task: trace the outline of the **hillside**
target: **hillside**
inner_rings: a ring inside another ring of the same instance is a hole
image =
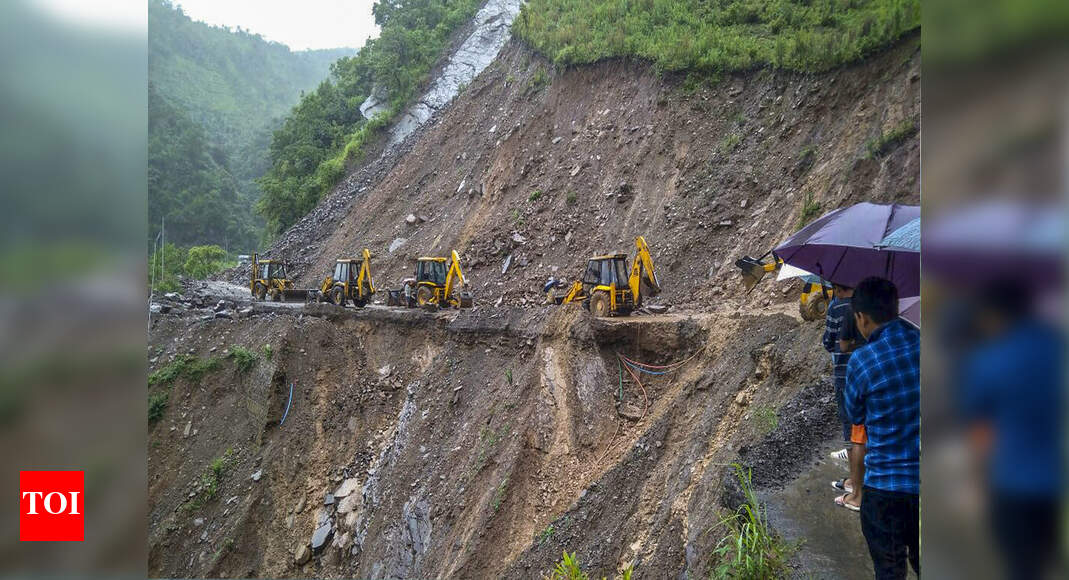
[[[299,288],[317,285],[336,259],[370,248],[376,287],[393,288],[412,273],[415,257],[459,251],[475,302],[474,310],[431,312],[384,307],[381,292],[367,309],[250,302],[246,288],[217,281],[193,285],[155,305],[150,342],[150,574],[164,576],[535,578],[551,569],[564,550],[577,553],[590,577],[611,576],[631,564],[639,577],[709,577],[723,531],[713,525],[740,504],[731,463],[752,467],[754,484],[776,514],[789,513],[774,495],[821,466],[836,427],[829,364],[819,339],[823,324],[797,318],[797,283],[766,282],[745,296],[732,262],[743,254],[760,255],[815,214],[863,200],[919,202],[920,34],[914,30],[864,56],[816,70],[756,66],[713,74],[669,70],[629,54],[569,67],[517,37],[454,100],[394,147],[388,131],[365,131],[356,157],[344,156],[337,182],[265,252],[289,260]],[[667,314],[596,320],[580,307],[543,307],[540,288],[549,275],[574,280],[592,254],[631,252],[636,234],[648,240],[664,291],[655,301],[671,307]],[[793,563],[800,577],[854,578],[868,566],[855,516],[833,506],[828,495],[825,512],[805,525],[838,526],[835,545],[814,541]],[[651,365],[681,364],[665,375],[631,377],[619,355]],[[330,117],[303,102],[308,127]],[[805,527],[784,525],[792,540],[813,536]],[[230,281],[247,284],[247,271],[233,270]],[[339,95],[343,74],[325,94]]]
[[[339,58],[355,53],[354,48],[294,52],[284,45],[268,41],[247,31],[212,26],[194,21],[167,0],[149,1],[149,81],[158,104],[150,109],[150,115],[180,115],[199,127],[205,142],[218,150],[216,163],[228,176],[197,184],[197,195],[206,197],[198,203],[207,206],[227,206],[228,224],[215,219],[209,214],[201,215],[199,226],[181,227],[182,219],[177,215],[168,237],[180,244],[209,243],[223,244],[227,238],[235,249],[252,250],[261,235],[262,223],[252,210],[261,193],[255,182],[269,167],[268,148],[271,135],[305,91],[312,90],[328,76],[330,65]],[[176,206],[190,188],[185,175],[175,174],[160,180],[156,184],[183,184],[180,188],[155,187],[150,189],[150,239],[159,230],[160,208]],[[200,163],[194,159],[171,159],[174,151],[157,149],[153,160],[159,168]],[[168,123],[150,123],[150,140],[170,140],[176,137],[155,135],[154,129],[172,126]],[[235,186],[227,181],[235,179],[239,205],[228,204],[227,192]],[[202,237],[211,231],[219,235]]]

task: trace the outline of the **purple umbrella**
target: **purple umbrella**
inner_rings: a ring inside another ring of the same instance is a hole
[[[896,204],[886,205],[864,202],[848,207],[835,210],[824,215],[791,236],[774,249],[773,253],[786,263],[811,272],[829,281],[852,287],[869,276],[879,276],[890,279],[896,286],[900,297],[919,296],[920,252],[911,249],[895,248],[880,246],[886,236],[920,217],[920,207]]]

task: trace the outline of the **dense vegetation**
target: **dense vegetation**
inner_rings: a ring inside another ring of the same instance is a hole
[[[345,173],[346,164],[359,159],[368,140],[398,114],[407,103],[427,84],[430,70],[445,49],[453,32],[473,17],[481,2],[476,0],[378,0],[372,11],[381,32],[377,39],[369,40],[357,55],[341,59],[332,65],[330,78],[304,96],[273,136],[270,147],[270,171],[259,181],[264,193],[257,207],[267,220],[270,233],[279,233],[316,206],[322,195],[335,185]],[[372,121],[365,120],[358,108],[373,91],[388,110]]]
[[[561,65],[589,63],[605,58],[634,56],[652,61],[660,70],[723,72],[748,69],[768,65],[791,70],[818,71],[856,60],[920,26],[920,0],[708,0],[700,2],[689,0],[528,0],[513,25],[513,32]]]
[[[259,240],[262,224],[253,210],[260,193],[255,181],[267,171],[270,135],[304,91],[316,86],[327,74],[331,62],[354,51],[350,49],[292,52],[289,48],[246,31],[215,27],[194,21],[167,0],[149,0],[149,38],[149,244],[159,232],[161,217],[167,216],[167,238],[183,245],[206,242],[229,246],[231,250],[252,250]]]

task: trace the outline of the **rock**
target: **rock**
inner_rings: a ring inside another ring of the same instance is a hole
[[[179,301],[181,298],[180,294],[173,292],[169,292],[164,294],[164,297],[169,300]]]
[[[190,435],[191,427],[192,426],[191,421],[186,423],[186,425],[183,432],[183,437],[187,439]]]
[[[155,314],[164,313],[163,305],[155,302],[151,303],[149,308],[151,313]],[[169,311],[169,306],[168,309]]]
[[[334,495],[328,492],[325,494],[324,501],[324,505],[327,506],[333,505],[335,503],[335,499]]]
[[[355,493],[351,493],[340,500],[337,507],[338,514],[347,514],[355,511],[360,506],[361,494]]]
[[[664,314],[669,310],[670,306],[668,305],[656,304],[651,305],[647,305],[647,309],[652,313],[657,314]]]
[[[488,132],[491,134],[495,133],[497,128],[497,125],[495,124],[490,128]]]
[[[197,518],[193,520],[193,524],[195,527],[199,527],[203,525],[204,525],[205,521],[203,518]]]
[[[735,403],[741,406],[746,406],[748,403],[745,392],[739,392],[735,399]]]
[[[359,480],[355,478],[348,478],[338,487],[334,494],[335,498],[345,498],[359,487]]]
[[[387,378],[391,375],[392,371],[392,365],[387,364],[379,368],[377,372],[378,372],[379,376],[383,378]]]
[[[317,553],[322,550],[333,534],[333,528],[332,523],[329,519],[317,528],[313,534],[311,542],[311,547],[313,552]]]
[[[570,172],[570,177],[575,177],[581,171],[582,167],[581,165],[576,165]]]
[[[262,469],[259,469],[253,473],[250,478],[254,481],[258,482],[261,479],[262,475]]]
[[[559,136],[552,138],[552,144],[557,144],[562,141],[563,138]]]
[[[302,512],[306,504],[306,498],[303,494],[298,501],[297,505],[295,506],[294,513],[298,513]]]
[[[395,238],[391,243],[388,249],[389,252],[393,252],[402,246],[408,241],[404,238]]]
[[[462,180],[456,191],[457,194],[461,193],[464,189],[466,184],[466,180]]]
[[[310,559],[312,554],[309,548],[306,544],[302,544],[295,552],[294,559],[295,564],[300,565],[307,563]]]
[[[573,236],[573,231],[569,230],[564,236],[564,240],[566,244],[570,242]]]
[[[233,319],[232,313],[228,311],[224,311],[215,313],[214,318],[219,319]]]
[[[629,403],[624,403],[618,410],[619,415],[629,420],[636,421],[642,418],[643,410],[634,405]]]
[[[518,233],[513,233],[511,237],[512,241],[518,244],[522,244],[526,242],[526,238],[517,232]]]
[[[506,273],[510,266],[513,258],[512,254],[509,254],[504,261],[501,272],[502,274]]]
[[[342,550],[348,548],[351,542],[351,537],[348,531],[334,538],[333,546],[334,546]]]
[[[416,223],[417,223],[418,219],[416,215],[411,213],[406,216],[405,221],[407,224],[412,225]]]
[[[748,201],[747,199],[743,199],[740,203],[740,207],[744,209],[747,207]]]

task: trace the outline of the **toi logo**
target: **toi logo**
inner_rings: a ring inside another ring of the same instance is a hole
[[[20,541],[84,541],[84,516],[83,512],[84,484],[84,471],[20,471]]]

